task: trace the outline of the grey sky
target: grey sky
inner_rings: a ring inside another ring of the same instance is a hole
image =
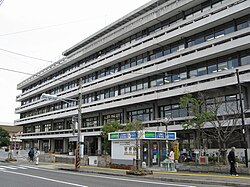
[[[2,68],[20,71],[30,73],[34,73],[40,70],[49,64],[49,62],[41,61],[28,58],[13,54],[5,51],[6,50],[54,62],[60,58],[62,52],[95,32],[144,4],[149,0],[104,0],[94,0],[90,1],[84,0],[73,0],[69,1],[63,0],[5,0],[0,7],[0,85],[1,89],[0,96],[0,124],[7,123],[13,123],[19,116],[14,114],[15,108],[21,105],[14,100],[19,93],[16,89],[17,84],[29,76],[4,70]]]

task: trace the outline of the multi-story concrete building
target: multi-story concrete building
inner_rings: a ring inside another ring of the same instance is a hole
[[[165,130],[158,119],[169,119],[168,131],[175,131],[183,149],[195,139],[195,134],[188,131],[183,131],[181,123],[190,115],[188,108],[182,109],[179,105],[179,97],[187,93],[195,93],[202,92],[209,96],[209,102],[215,102],[215,98],[221,97],[225,111],[228,105],[234,103],[237,110],[240,102],[236,76],[236,68],[239,69],[244,107],[246,127],[250,125],[250,0],[153,0],[106,27],[90,36],[64,52],[64,58],[54,63],[41,71],[18,84],[17,88],[23,92],[17,96],[17,101],[21,102],[21,106],[16,109],[16,113],[20,114],[20,118],[14,123],[23,127],[22,139],[26,147],[37,146],[46,151],[67,152],[77,139],[72,133],[71,123],[72,117],[77,115],[77,102],[47,101],[40,99],[41,94],[45,93],[78,100],[79,90],[78,86],[80,78],[82,78],[83,103],[81,107],[82,119],[81,132],[84,136],[86,154],[93,155],[101,150],[101,141],[100,130],[107,121],[117,121],[124,124],[129,120],[142,120],[146,127],[158,130]],[[208,148],[217,148],[211,139]],[[250,146],[249,129],[247,131],[247,141]],[[242,141],[238,139],[237,147],[241,146]]]

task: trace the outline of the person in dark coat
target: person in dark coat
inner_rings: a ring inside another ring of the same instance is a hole
[[[34,156],[35,152],[33,148],[32,147],[28,153],[28,155],[30,159],[30,161],[33,161]]]
[[[233,176],[238,176],[237,171],[236,173],[235,163],[236,165],[235,151],[235,147],[232,147],[231,150],[228,155],[228,160],[230,164],[230,174]]]

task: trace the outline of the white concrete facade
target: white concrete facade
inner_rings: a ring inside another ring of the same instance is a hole
[[[45,139],[50,146],[50,150],[62,146],[63,152],[67,152],[69,138],[74,137],[70,124],[72,116],[77,116],[77,103],[66,104],[59,101],[44,101],[40,99],[41,93],[55,94],[62,97],[78,99],[78,84],[79,78],[83,78],[83,84],[82,89],[84,102],[81,109],[83,125],[81,130],[85,137],[91,137],[88,141],[95,150],[86,147],[85,152],[100,152],[100,133],[102,125],[107,121],[112,121],[116,120],[122,123],[132,119],[139,119],[143,121],[146,127],[154,128],[160,125],[157,119],[166,117],[167,113],[164,108],[171,107],[171,124],[168,130],[175,131],[182,131],[180,123],[190,116],[182,115],[180,110],[175,110],[173,106],[179,102],[179,97],[187,93],[205,92],[211,97],[221,97],[234,96],[238,98],[237,81],[235,74],[237,68],[240,73],[240,80],[243,86],[243,95],[246,126],[250,126],[250,39],[250,0],[203,0],[199,1],[191,0],[153,0],[80,42],[63,53],[65,57],[17,85],[22,92],[16,99],[22,105],[16,109],[16,113],[20,114],[20,119],[15,120],[15,125],[23,126],[24,132],[21,138],[27,142]],[[250,138],[248,134],[247,139],[250,146]],[[212,72],[208,69],[217,67]]]

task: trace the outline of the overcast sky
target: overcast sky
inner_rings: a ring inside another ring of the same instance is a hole
[[[4,0],[0,7],[0,84],[1,88],[0,95],[0,124],[13,124],[15,120],[19,118],[15,113],[15,108],[21,105],[15,101],[17,95],[22,92],[16,90],[17,84],[29,77],[27,75],[10,71],[13,70],[33,74],[50,64],[48,61],[54,62],[60,58],[63,51],[64,51],[85,38],[148,2],[149,0],[86,0],[8,0]],[[45,60],[45,61],[24,57],[20,55],[29,56]],[[3,70],[2,68],[11,70],[9,71]],[[22,54],[17,55],[13,53]]]

